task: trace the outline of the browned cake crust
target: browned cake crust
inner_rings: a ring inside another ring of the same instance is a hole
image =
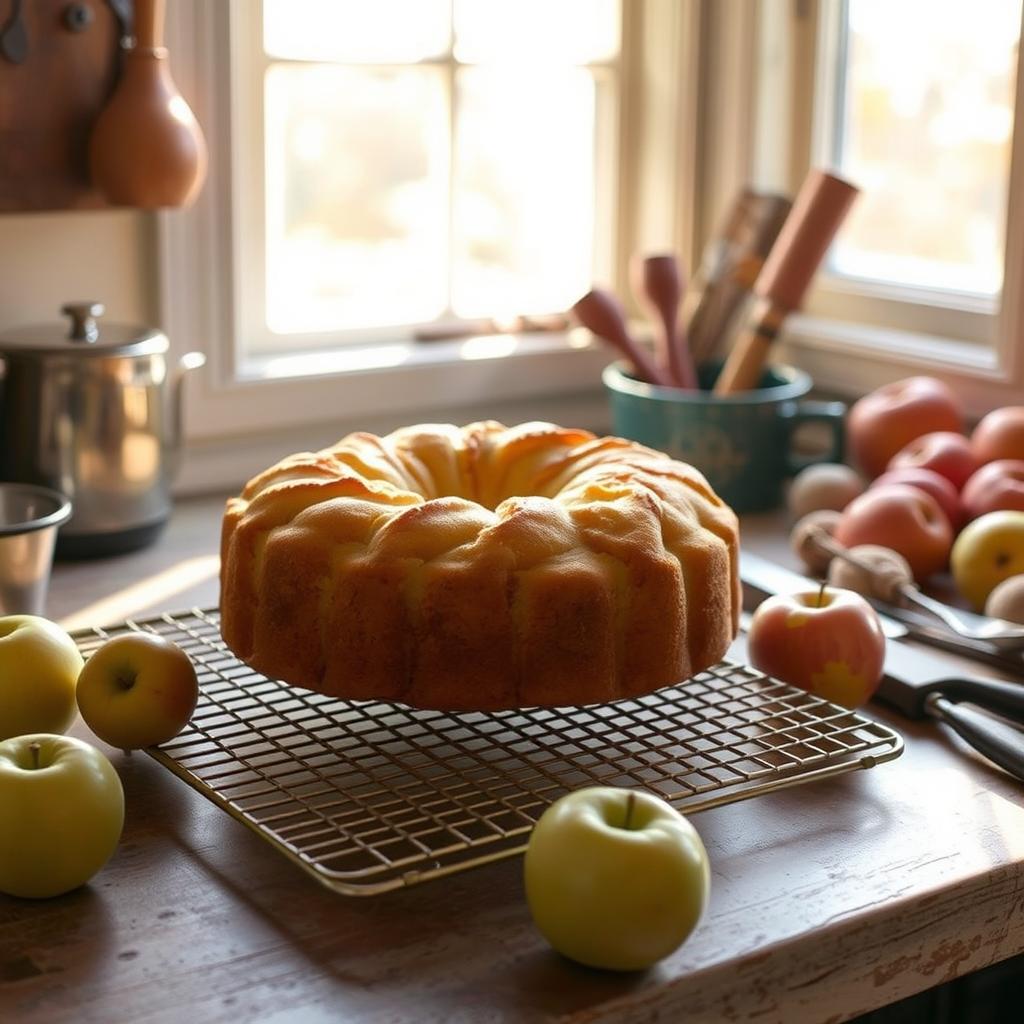
[[[590,703],[640,695],[690,676],[721,659],[735,634],[741,605],[737,518],[693,467],[629,441],[534,422],[511,428],[489,421],[466,426],[426,425],[404,428],[382,438],[356,432],[326,451],[293,455],[254,478],[227,506],[222,529],[221,613],[223,638],[237,655],[260,672],[302,687],[345,698],[393,700],[424,708],[475,710]]]

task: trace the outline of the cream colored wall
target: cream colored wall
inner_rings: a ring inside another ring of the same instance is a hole
[[[151,214],[121,210],[23,214],[0,214],[0,329],[30,324],[55,322],[60,319],[59,306],[66,301],[90,299],[104,302],[109,319],[132,324],[154,324],[156,305],[154,224]]]

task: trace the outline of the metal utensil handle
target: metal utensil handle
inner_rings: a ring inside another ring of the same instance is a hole
[[[941,602],[928,597],[915,587],[908,586],[903,588],[902,593],[906,600],[918,606],[942,621],[949,628],[960,634],[971,634],[971,627],[958,615],[956,610]],[[1015,624],[1006,622],[1004,631],[1007,637],[1015,638],[1018,632],[1024,647],[1024,627],[1015,628]]]
[[[22,0],[12,0],[9,17],[0,30],[0,52],[9,61],[14,64],[20,64],[24,62],[28,55],[29,42],[22,11]]]
[[[122,46],[127,45],[133,36],[134,24],[134,13],[132,0],[107,0],[108,5],[112,11],[118,23],[120,41]]]
[[[936,694],[931,694],[926,702],[926,710],[935,718],[945,723],[973,747],[1019,780],[1024,781],[1024,733],[981,712],[952,702]]]

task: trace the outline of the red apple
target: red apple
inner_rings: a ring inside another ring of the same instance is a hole
[[[887,470],[918,468],[929,469],[946,478],[957,490],[961,489],[977,467],[970,442],[963,434],[947,431],[939,431],[926,434],[910,442],[891,458]]]
[[[972,520],[992,511],[1009,510],[1024,510],[1024,460],[1002,459],[988,463],[974,473],[967,482],[961,494],[961,500],[968,518]]]
[[[888,384],[863,397],[851,407],[847,420],[847,432],[849,451],[855,463],[871,478],[883,473],[892,456],[911,441],[924,434],[936,431],[963,432],[963,406],[953,390],[935,377],[917,376]]]
[[[978,423],[971,436],[972,449],[976,460],[979,465],[1003,459],[1024,460],[1024,406],[1009,406],[994,410],[988,414]]]
[[[823,590],[771,596],[756,609],[749,626],[748,653],[752,665],[768,675],[847,707],[854,708],[866,703],[877,688],[882,676],[885,657],[885,639],[877,614],[864,598],[848,589],[823,588]]]
[[[946,567],[953,541],[953,529],[938,503],[926,492],[905,484],[890,484],[870,489],[852,502],[842,514],[835,532],[835,540],[848,547],[864,544],[872,544],[894,549],[906,559],[917,581],[921,582]]]
[[[916,467],[906,467],[885,472],[872,483],[873,488],[895,483],[905,484],[916,487],[930,494],[944,511],[955,532],[959,529],[965,520],[965,514],[957,490],[947,478],[931,469]]]

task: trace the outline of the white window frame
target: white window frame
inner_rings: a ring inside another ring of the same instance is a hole
[[[900,376],[927,373],[942,377],[956,388],[971,415],[978,416],[999,405],[1024,403],[1024,209],[1024,60],[1017,75],[1012,149],[1003,290],[998,311],[985,323],[986,301],[964,301],[959,309],[937,303],[929,310],[914,309],[910,303],[935,297],[915,289],[882,286],[866,287],[820,274],[801,314],[789,317],[777,355],[810,371],[818,388],[853,398]],[[812,161],[813,116],[812,97],[825,87],[826,75],[814,66],[819,45],[830,36],[818,17],[833,0],[724,0],[704,8],[709,23],[708,77],[703,86],[711,94],[731,88],[734,100],[720,105],[715,133],[702,140],[720,166],[728,162],[733,171],[716,192],[705,192],[704,222],[712,222],[739,183],[746,180],[795,192]],[[755,148],[776,154],[770,181],[756,181]],[[991,330],[989,345],[977,342],[986,329]],[[767,62],[767,75],[757,71]],[[743,69],[737,85],[736,68]]]
[[[599,372],[613,357],[579,331],[557,336],[519,336],[488,342],[388,343],[272,362],[254,375],[237,358],[239,284],[233,256],[237,211],[232,181],[241,164],[231,127],[236,102],[229,60],[232,11],[246,0],[179,0],[169,8],[167,39],[175,79],[198,116],[210,148],[210,174],[196,203],[190,210],[160,212],[156,226],[159,317],[175,351],[204,350],[208,366],[185,387],[184,416],[188,455],[179,491],[224,487],[257,471],[279,453],[326,445],[351,428],[384,431],[415,420],[497,418],[512,422],[538,417],[605,430],[609,417]],[[701,0],[624,0],[620,158],[620,195],[635,198],[619,207],[616,228],[619,240],[613,285],[625,296],[629,253],[669,247],[695,266],[699,228],[696,202],[699,57],[703,27]]]

